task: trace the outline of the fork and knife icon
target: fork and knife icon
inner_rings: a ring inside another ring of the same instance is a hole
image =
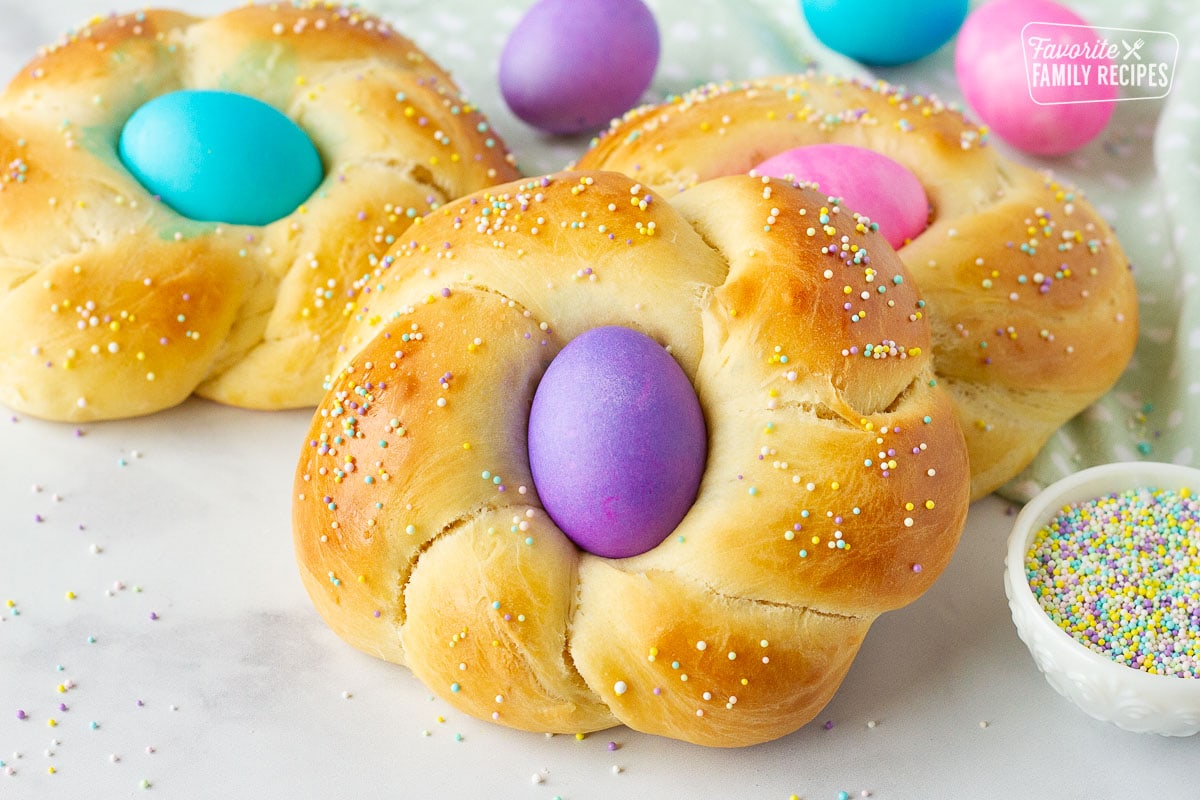
[[[1144,46],[1145,42],[1142,38],[1138,38],[1132,45],[1124,39],[1120,41],[1125,50],[1122,59],[1127,61],[1132,57],[1138,61],[1142,60],[1140,49]]]

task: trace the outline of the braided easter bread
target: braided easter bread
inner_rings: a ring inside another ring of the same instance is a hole
[[[0,98],[0,162],[7,166],[0,190],[0,402],[41,417],[76,420],[126,417],[174,406],[194,392],[224,403],[266,409],[316,404],[355,296],[354,280],[369,269],[414,218],[450,199],[518,175],[501,141],[440,68],[405,38],[371,15],[325,2],[246,6],[205,20],[163,10],[98,19],[41,53],[17,75]],[[180,215],[141,185],[117,157],[122,125],[146,102],[180,89],[217,89],[254,98],[286,114],[309,135],[324,166],[324,177],[309,198],[282,219],[262,225],[199,222]]]
[[[507,184],[453,202],[422,219],[375,270],[346,336],[351,358],[318,408],[298,465],[293,513],[295,547],[303,581],[317,609],[340,636],[368,653],[407,666],[434,691],[468,714],[529,731],[582,732],[623,723],[640,730],[716,747],[769,741],[796,729],[816,715],[837,689],[873,619],[920,596],[948,563],[964,523],[970,486],[965,445],[948,396],[933,380],[929,329],[915,283],[883,239],[819,194],[783,181],[737,176],[705,183],[666,202],[618,172],[578,172]],[[667,348],[695,390],[707,427],[707,457],[694,504],[660,544],[628,558],[602,558],[576,547],[555,523],[534,480],[526,437],[534,393],[564,345],[601,326],[633,328]],[[856,309],[872,309],[860,321],[846,306],[843,286],[872,290]]]
[[[899,162],[920,180],[931,206],[928,228],[898,250],[928,300],[936,375],[952,395],[970,450],[973,498],[983,496],[1012,478],[1031,461],[1054,431],[1112,387],[1132,356],[1137,336],[1136,290],[1128,262],[1112,230],[1081,195],[1044,174],[1008,161],[987,145],[986,130],[969,124],[935,99],[909,95],[882,82],[872,86],[814,73],[735,84],[707,85],[661,105],[635,109],[611,126],[578,161],[579,168],[620,170],[668,196],[713,177],[748,172],[769,157],[805,145],[832,143],[868,148]]]

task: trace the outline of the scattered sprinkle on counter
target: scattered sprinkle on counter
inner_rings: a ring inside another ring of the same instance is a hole
[[[1121,664],[1153,674],[1191,678],[1200,677],[1200,534],[1196,528],[1200,507],[1191,489],[1136,488],[1063,507],[1052,521],[1036,533],[1025,560],[1026,576],[1037,600],[1052,621],[1086,647]]]

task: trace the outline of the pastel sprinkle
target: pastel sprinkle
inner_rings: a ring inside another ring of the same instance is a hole
[[[1065,506],[1054,519],[1036,533],[1025,559],[1026,576],[1033,593],[1050,619],[1084,646],[1117,662],[1148,673],[1189,678],[1200,678],[1200,547],[1200,505],[1189,488],[1176,491],[1141,487]]]

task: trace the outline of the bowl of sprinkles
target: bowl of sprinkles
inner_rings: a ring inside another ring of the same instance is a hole
[[[1184,737],[1200,731],[1200,469],[1155,462],[1127,462],[1092,467],[1058,481],[1034,497],[1018,515],[1008,543],[1004,584],[1016,630],[1050,685],[1090,715],[1131,731]]]

